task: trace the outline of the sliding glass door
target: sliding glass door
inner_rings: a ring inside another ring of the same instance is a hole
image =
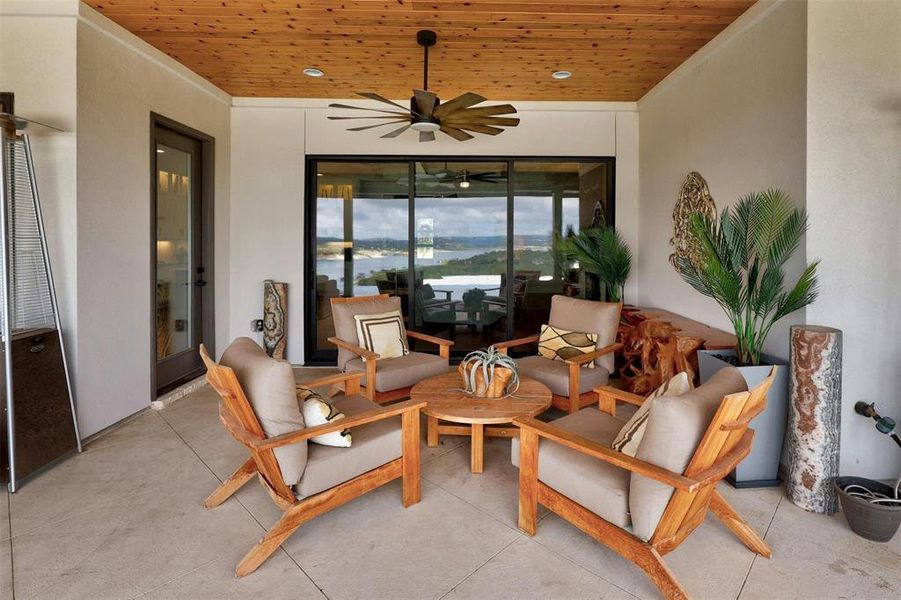
[[[589,227],[609,225],[613,222],[613,159],[481,159],[439,158],[422,160],[398,158],[362,159],[339,157],[308,160],[306,216],[307,229],[306,360],[310,365],[334,362],[335,352],[326,339],[334,334],[329,298],[387,293],[400,298],[407,328],[454,340],[456,356],[504,340],[535,333],[547,319],[552,295],[598,296],[597,287],[578,268],[553,252],[553,236]],[[415,350],[430,351],[434,349],[423,345]]]
[[[485,347],[496,341],[506,339],[506,299],[502,292],[507,269],[508,178],[507,162],[415,162],[415,256],[414,267],[416,275],[415,318],[416,329],[455,341],[454,349],[459,353]]]

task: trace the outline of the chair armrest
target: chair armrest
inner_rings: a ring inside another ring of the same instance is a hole
[[[637,406],[641,406],[646,401],[645,397],[623,390],[609,386],[601,386],[593,389],[603,401],[604,398],[611,399],[615,402],[617,401],[632,404]]]
[[[613,352],[623,347],[623,343],[614,343],[592,352],[571,358],[564,361],[569,364],[573,364],[582,365],[592,361],[602,356]]]
[[[534,335],[512,340],[500,342],[493,344],[495,348],[505,354],[507,349],[537,342],[540,337],[539,333]]]
[[[593,441],[563,429],[538,420],[532,417],[522,417],[514,420],[513,424],[521,428],[533,431],[540,436],[589,456],[599,459],[612,465],[656,480],[686,492],[695,492],[700,486],[700,482],[678,473],[673,472],[648,462],[630,456],[617,451],[608,446]]]
[[[323,377],[303,383],[296,384],[296,389],[305,388],[314,388],[343,383],[354,380],[360,380],[364,377],[364,372],[349,372],[347,373],[340,373]]]
[[[408,337],[420,340],[440,346],[453,346],[455,342],[438,337],[429,335],[419,332],[409,330],[406,332]]]
[[[373,352],[354,344],[347,342],[336,337],[328,337],[328,341],[337,347],[348,351],[368,360],[376,360],[381,357],[377,353]]]
[[[716,484],[734,470],[739,463],[750,454],[752,447],[754,431],[749,429],[745,431],[742,437],[739,441],[731,450],[721,457],[712,465],[706,469],[693,473],[692,478],[698,481],[701,486],[712,484]]]
[[[437,293],[436,294],[440,293],[445,294],[446,297],[445,300],[451,300],[453,292],[452,290],[448,290],[434,289],[433,287],[433,292]]]
[[[362,412],[356,415],[318,426],[302,429],[265,439],[253,441],[253,446],[258,450],[271,449],[292,444],[318,436],[386,419],[410,411],[418,412],[428,404],[424,401],[409,400],[386,407],[381,407]]]

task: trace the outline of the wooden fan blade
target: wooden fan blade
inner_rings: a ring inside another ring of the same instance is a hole
[[[379,137],[386,138],[393,138],[398,136],[412,126],[409,123],[405,125]]]
[[[419,90],[414,90],[414,96],[422,116],[431,116],[439,97],[435,94],[427,91]]]
[[[440,129],[443,132],[458,141],[465,141],[473,138],[473,136],[460,129],[453,127],[442,125]]]
[[[428,142],[435,141],[436,137],[434,132],[419,132],[419,142]]]
[[[438,106],[433,112],[433,116],[439,119],[445,117],[458,110],[467,108],[486,100],[483,96],[470,92],[467,92],[445,103]]]
[[[445,118],[442,122],[455,126],[464,123],[499,126],[509,126],[511,127],[519,125],[520,119],[516,118],[498,117],[475,117],[469,118],[465,117],[461,118],[456,118],[456,114],[451,116],[455,118]]]
[[[457,118],[458,116],[477,117],[516,113],[516,108],[508,103],[503,105],[487,106],[484,107],[457,109],[451,114],[446,115],[447,118]]]
[[[456,128],[490,135],[496,135],[504,131],[503,129],[499,128],[482,125],[472,124],[459,124]]]
[[[371,92],[356,92],[359,96],[389,104],[407,111],[410,109],[394,102],[378,94]]]
[[[381,127],[386,125],[390,125],[406,121],[406,119],[400,119],[395,121],[389,121],[384,123],[380,123],[372,125],[350,128],[347,129],[347,131],[361,131],[379,127]]]
[[[410,114],[408,109],[404,109],[406,112],[401,113],[396,111],[390,111],[383,109],[372,108],[366,107],[361,107],[338,103],[331,103],[328,107],[335,108],[371,111],[385,113],[389,114],[396,115],[406,116]]]

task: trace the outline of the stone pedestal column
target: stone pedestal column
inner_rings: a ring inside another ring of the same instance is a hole
[[[278,359],[285,359],[287,328],[287,283],[264,280],[263,306],[264,310],[263,327],[263,337],[265,349],[268,355]]]
[[[842,350],[842,332],[836,329],[807,325],[797,325],[790,328],[790,387],[789,420],[786,441],[786,486],[788,495],[795,504],[811,512],[829,514],[836,512],[837,505],[832,483],[839,473]]]

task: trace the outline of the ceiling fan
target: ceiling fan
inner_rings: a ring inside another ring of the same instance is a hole
[[[497,135],[503,131],[502,127],[513,127],[519,124],[519,119],[499,116],[516,113],[515,107],[509,104],[475,107],[487,99],[470,91],[442,104],[437,95],[428,91],[428,50],[436,44],[437,37],[434,31],[422,30],[417,33],[417,43],[424,48],[424,77],[422,90],[414,90],[409,109],[374,92],[358,92],[357,95],[384,103],[401,110],[378,109],[333,103],[328,106],[335,108],[371,111],[386,114],[359,117],[329,116],[330,120],[378,119],[386,122],[347,129],[350,131],[361,131],[393,124],[405,123],[380,137],[387,138],[396,137],[411,128],[419,133],[419,142],[435,141],[435,132],[440,131],[459,141],[466,141],[474,137],[470,132],[492,135]]]

